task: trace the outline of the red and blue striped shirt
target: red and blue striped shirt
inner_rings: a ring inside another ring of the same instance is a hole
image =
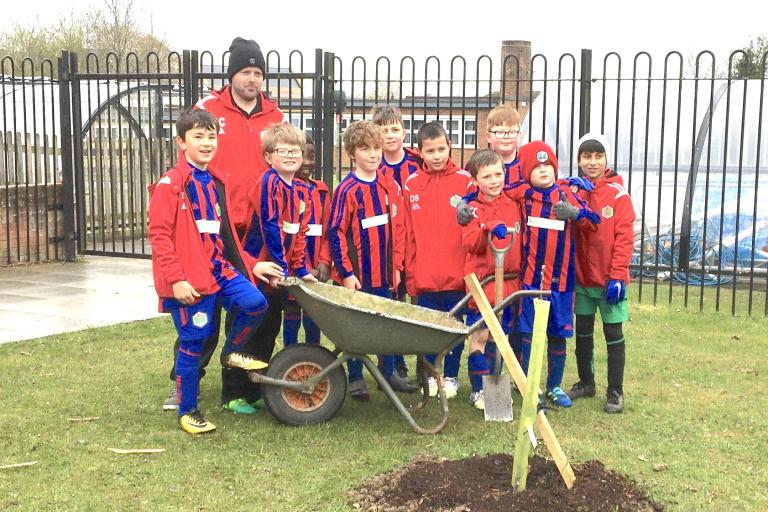
[[[405,153],[403,159],[397,163],[390,163],[386,161],[383,155],[379,169],[384,175],[393,177],[395,181],[402,189],[409,176],[418,170],[422,165],[422,159],[419,153],[409,148],[403,148]]]
[[[262,261],[273,261],[282,267],[286,276],[292,273],[299,277],[305,276],[308,272],[306,265],[306,237],[309,215],[305,214],[311,205],[309,186],[295,177],[290,184],[283,180],[275,169],[271,168],[258,180],[256,187],[249,194],[253,212],[250,225],[245,237],[244,248],[248,253]]]
[[[333,195],[328,233],[328,241],[334,266],[333,277],[338,283],[353,275],[357,277],[363,289],[393,286],[393,272],[403,270],[405,233],[400,190],[394,180],[379,171],[373,181],[369,182],[359,179],[352,170],[336,188]]]

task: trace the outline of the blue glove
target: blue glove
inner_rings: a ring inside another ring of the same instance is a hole
[[[507,228],[505,224],[501,223],[497,225],[492,229],[492,236],[496,238],[501,240],[505,238],[507,235]]]
[[[623,280],[616,280],[610,279],[606,286],[606,290],[605,294],[606,302],[611,305],[615,305],[618,304],[625,299],[626,293],[626,288],[625,284]]]
[[[576,186],[581,189],[585,191],[590,192],[594,190],[594,186],[592,182],[588,178],[582,177],[567,177],[566,180],[569,186]]]

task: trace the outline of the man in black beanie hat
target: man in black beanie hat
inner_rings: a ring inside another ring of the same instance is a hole
[[[201,99],[194,107],[211,112],[221,126],[218,133],[218,151],[209,166],[230,174],[227,185],[229,200],[227,209],[241,240],[250,221],[249,214],[250,210],[248,194],[268,167],[263,155],[261,139],[261,133],[272,126],[283,122],[284,116],[276,104],[260,91],[265,79],[265,59],[259,46],[254,40],[237,37],[230,44],[227,74],[230,84]],[[250,403],[259,398],[260,389],[250,382],[245,371],[232,368],[222,368],[222,404],[227,409],[239,414],[252,414],[257,411]],[[216,324],[212,335],[205,342],[200,361],[202,377],[218,342],[220,317],[220,307],[215,317]],[[163,408],[167,410],[177,409],[176,386],[163,403]],[[175,382],[175,369],[171,368],[170,378]],[[247,352],[250,339],[242,343]],[[271,353],[261,355],[268,361]],[[173,351],[178,351],[178,338]],[[229,328],[230,321],[228,317],[225,323]]]

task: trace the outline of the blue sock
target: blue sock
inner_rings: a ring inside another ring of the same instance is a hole
[[[301,322],[301,315],[300,311],[289,311],[284,311],[283,326],[283,341],[285,347],[298,343],[298,333]]]
[[[563,377],[566,358],[566,341],[561,338],[550,338],[548,341],[547,356],[548,354],[548,366],[547,389],[551,389],[555,387],[561,386]]]
[[[470,354],[468,358],[468,365],[467,365],[470,382],[473,393],[483,389],[482,376],[489,374],[486,355],[479,351],[475,351]]]
[[[316,345],[320,343],[321,333],[320,329],[317,325],[308,314],[304,310],[303,315],[303,324],[305,335],[305,341],[307,344]]]
[[[394,375],[395,365],[396,356],[392,355],[382,355],[380,359],[379,365],[384,376],[384,377],[388,379]]]
[[[175,364],[177,393],[179,400],[179,405],[178,414],[180,416],[197,408],[197,400],[199,388],[199,362],[201,353],[203,348],[204,340],[192,340],[190,341],[181,341]]]
[[[530,335],[523,334],[521,337],[521,357],[520,362],[523,372],[527,375],[530,357],[531,351],[531,343],[532,343]]]
[[[495,373],[495,364],[497,352],[497,347],[496,343],[492,341],[487,341],[485,349],[485,353],[489,374],[492,375]]]
[[[395,368],[402,367],[406,367],[406,363],[403,355],[395,355],[394,358],[394,366]]]
[[[355,381],[363,379],[363,363],[361,359],[352,358],[347,361],[348,371],[348,382],[351,383]]]
[[[461,342],[452,349],[446,356],[444,362],[444,375],[447,377],[454,378],[458,377],[460,368],[461,358],[464,348],[464,342]]]

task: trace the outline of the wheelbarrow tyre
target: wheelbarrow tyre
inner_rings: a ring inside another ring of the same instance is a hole
[[[331,419],[341,407],[346,396],[347,379],[343,368],[340,364],[318,384],[311,395],[279,386],[272,385],[264,386],[263,391],[265,403],[274,417],[283,423],[290,425],[303,425],[320,423]],[[277,353],[271,360],[266,375],[270,378],[293,381],[304,381],[319,373],[337,359],[330,351],[323,347],[314,345],[297,344],[288,347]]]

